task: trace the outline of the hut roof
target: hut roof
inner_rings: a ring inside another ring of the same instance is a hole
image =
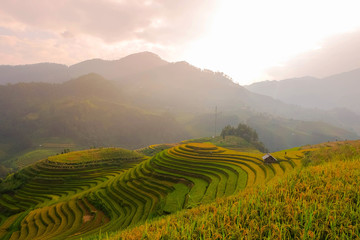
[[[268,153],[261,158],[263,159],[265,163],[275,162],[279,161],[269,153]]]

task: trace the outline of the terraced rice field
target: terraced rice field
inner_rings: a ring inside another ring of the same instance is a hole
[[[48,158],[22,170],[18,175],[26,181],[16,189],[2,193],[0,197],[0,238],[7,239],[53,239],[76,238],[96,233],[101,229],[102,232],[122,229],[154,217],[172,213],[185,208],[189,208],[213,201],[217,198],[231,195],[247,187],[266,183],[275,177],[281,176],[298,165],[303,155],[303,151],[294,151],[286,154],[282,152],[273,154],[280,162],[272,164],[264,164],[261,153],[245,153],[234,151],[204,143],[189,143],[176,146],[162,151],[149,159],[137,153],[123,150],[92,150],[85,152],[70,153]]]
[[[109,234],[99,234],[91,239],[114,240],[126,240],[149,239],[155,240],[166,239],[360,239],[360,140],[350,142],[335,143],[330,147],[326,146],[308,155],[303,162],[306,166],[285,176],[280,181],[273,181],[265,186],[260,186],[246,189],[229,197],[220,198],[210,204],[205,204],[195,208],[183,211],[151,221],[141,225]],[[287,151],[286,156],[296,154],[296,151]],[[280,156],[285,156],[285,151],[276,153]]]
[[[75,152],[50,157],[23,169],[11,177],[10,182],[15,183],[14,187],[2,191],[0,195],[0,239],[48,239],[55,238],[59,239],[89,231],[109,222],[109,218],[101,210],[97,209],[86,199],[86,193],[100,187],[111,179],[116,177],[127,169],[144,160],[142,155],[124,149],[96,149],[87,151]]]

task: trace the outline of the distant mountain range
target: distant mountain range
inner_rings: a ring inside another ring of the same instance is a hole
[[[57,83],[66,81],[71,78],[69,74],[68,67],[65,65],[53,63],[37,63],[39,64],[19,65],[15,66],[5,65],[0,65],[0,84],[8,84],[13,83],[11,84],[22,82],[38,82]]]
[[[269,96],[287,103],[294,104],[309,108],[318,108],[328,110],[339,108],[345,108],[354,112],[360,115],[360,96],[359,92],[360,86],[360,68],[352,71],[342,73],[320,79],[312,77],[306,77],[289,79],[278,81],[266,81],[255,83],[245,87],[249,90],[256,93]]]
[[[88,60],[69,66],[53,63],[43,63],[24,65],[11,66],[9,65],[0,65],[0,84],[16,83],[21,82],[36,82],[59,83],[91,73],[96,73],[110,80],[117,79],[125,76],[168,64],[168,63],[155,54],[148,52],[144,52],[139,54],[133,54],[118,60],[109,61],[109,60],[96,59]]]
[[[252,92],[233,82],[222,73],[199,69],[185,62],[170,63],[150,52],[142,52],[112,62],[99,59],[89,60],[70,66],[48,63],[19,66],[0,66],[0,83],[9,85],[0,86],[0,108],[2,112],[0,116],[0,158],[11,150],[16,152],[43,142],[50,138],[68,139],[84,146],[98,145],[134,148],[156,143],[177,141],[185,139],[219,135],[222,128],[228,124],[236,126],[240,122],[246,123],[257,130],[260,138],[271,151],[290,147],[339,139],[353,139],[359,137],[355,132],[360,133],[360,117],[352,112],[344,109],[336,109],[329,111],[302,107],[288,104],[270,97]],[[218,110],[215,129],[215,106]]]

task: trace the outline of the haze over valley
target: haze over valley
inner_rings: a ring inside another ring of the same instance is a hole
[[[2,122],[3,135],[14,137],[14,143],[24,143],[24,148],[17,144],[17,148],[21,150],[41,144],[52,138],[68,139],[81,146],[117,146],[131,148],[138,148],[160,142],[176,142],[187,138],[210,137],[227,125],[236,125],[241,121],[255,128],[270,150],[278,150],[306,144],[314,144],[324,141],[356,138],[360,128],[360,116],[348,110],[337,109],[323,110],[291,105],[273,98],[251,92],[232,81],[223,73],[200,69],[185,62],[167,62],[151,52],[144,52],[131,55],[115,61],[108,61],[99,59],[89,60],[67,67],[59,64],[51,63],[17,66],[1,66],[1,80],[4,85],[0,87],[3,109]],[[217,129],[215,129],[215,113],[217,120]]]

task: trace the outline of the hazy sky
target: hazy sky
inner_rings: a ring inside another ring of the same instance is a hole
[[[306,75],[320,77],[360,67],[360,18],[358,14],[360,7],[360,0],[207,0],[61,0],[54,1],[44,0],[1,0],[0,15],[0,64],[24,64],[42,62],[55,62],[70,65],[90,58],[117,59],[132,53],[143,51],[152,51],[168,61],[178,61],[185,60],[198,67],[224,72],[242,85],[256,81],[270,79],[281,79]]]

